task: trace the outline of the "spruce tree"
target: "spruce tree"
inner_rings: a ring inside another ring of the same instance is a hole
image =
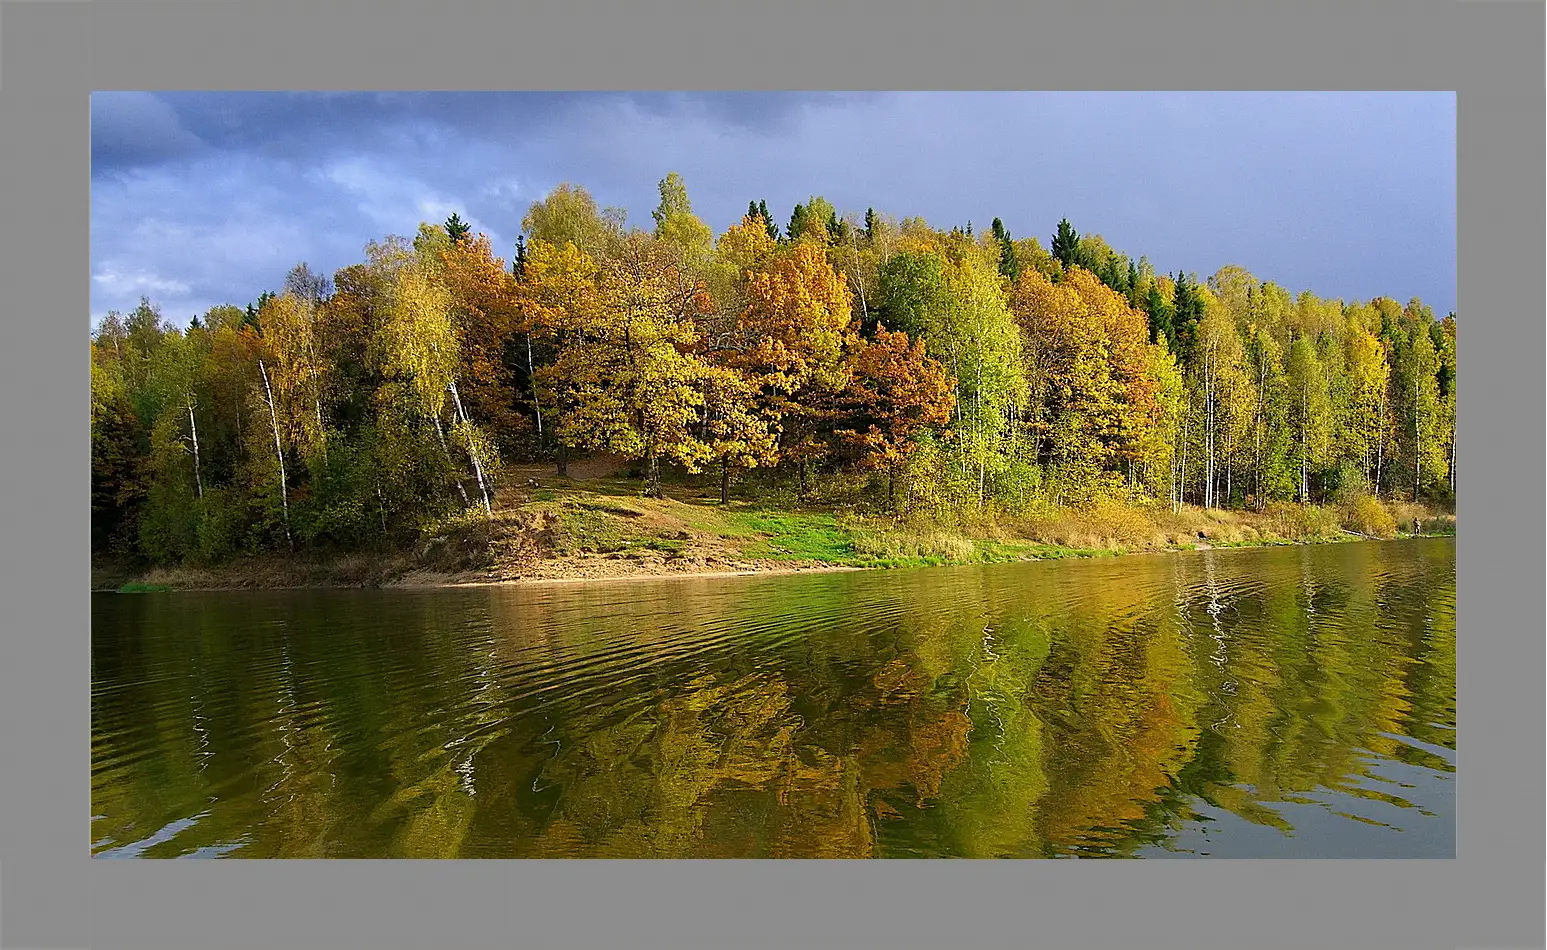
[[[1172,352],[1176,352],[1176,337],[1174,323],[1174,312],[1171,304],[1166,301],[1164,296],[1155,284],[1151,283],[1142,301],[1144,310],[1149,318],[1151,342],[1161,343],[1169,348]]]
[[[992,222],[991,228],[993,235],[1000,244],[999,269],[1001,274],[1013,282],[1019,278],[1021,271],[1021,266],[1016,249],[1009,233],[1000,219],[996,217]]]
[[[1202,318],[1204,305],[1196,284],[1187,275],[1179,271],[1175,276],[1175,289],[1172,305],[1173,350],[1179,353],[1185,352],[1191,341],[1197,325]]]
[[[794,240],[803,232],[806,215],[806,209],[804,205],[797,203],[794,207],[787,229],[786,237],[790,240]]]
[[[1083,264],[1079,246],[1079,235],[1066,218],[1060,221],[1052,242],[1052,255],[1064,268]]]

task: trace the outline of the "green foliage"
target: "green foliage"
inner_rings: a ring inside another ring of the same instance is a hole
[[[660,203],[651,215],[656,223],[656,234],[660,237],[662,230],[673,217],[691,215],[692,209],[682,177],[677,172],[672,172],[659,183]]]
[[[150,453],[147,461],[149,484],[145,508],[139,522],[139,546],[153,561],[176,563],[194,551],[196,545],[198,522],[197,498],[186,446],[176,413],[164,413],[152,428],[150,438]]]
[[[317,453],[307,460],[306,468],[310,476],[309,491],[302,503],[297,505],[296,530],[298,538],[308,546],[345,550],[369,547],[384,534],[380,507],[370,488],[376,470],[368,448],[356,442],[334,439],[325,453]]]
[[[939,315],[950,306],[950,292],[946,285],[943,271],[944,263],[938,255],[903,252],[894,256],[881,267],[876,305],[881,315],[879,320],[890,328],[907,333],[911,337],[919,337],[939,321]]]
[[[806,232],[807,211],[803,204],[797,203],[794,207],[786,231],[786,239],[794,240]]]
[[[115,368],[98,359],[93,359],[91,371],[91,533],[93,550],[114,550],[122,554],[133,545],[138,529],[137,521],[144,494],[147,447],[141,423],[134,413]]]
[[[1177,340],[1175,321],[1175,309],[1170,301],[1162,293],[1159,287],[1151,283],[1141,299],[1142,308],[1148,316],[1151,341],[1171,348],[1175,347]]]
[[[199,504],[199,518],[196,531],[195,562],[205,564],[214,564],[260,553],[262,539],[252,530],[254,523],[262,519],[261,508],[249,492],[244,491],[238,486],[215,486],[207,489]]]

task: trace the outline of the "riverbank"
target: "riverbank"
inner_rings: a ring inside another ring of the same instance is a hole
[[[92,566],[92,590],[278,589],[320,587],[434,587],[823,572],[1108,556],[1136,553],[1454,534],[1455,515],[1420,506],[1363,499],[1337,507],[1278,505],[1259,511],[1180,509],[1111,503],[1083,509],[1045,507],[1012,516],[962,518],[948,524],[900,519],[830,499],[796,507],[787,499],[743,497],[723,506],[693,485],[669,485],[661,498],[640,497],[638,483],[612,473],[568,480],[537,472],[520,487],[503,490],[492,518],[472,513],[433,527],[414,550],[327,555],[269,556],[209,566],[143,567],[99,561]]]

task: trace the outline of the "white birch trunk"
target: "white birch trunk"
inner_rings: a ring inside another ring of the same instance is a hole
[[[1265,424],[1265,406],[1266,362],[1259,350],[1259,381],[1258,396],[1254,426],[1254,488],[1258,505],[1262,504],[1263,439]]]
[[[1204,509],[1214,508],[1215,450],[1214,400],[1215,371],[1213,351],[1211,347],[1205,360],[1206,440],[1206,456],[1204,498]]]
[[[279,469],[283,519],[287,542],[287,546],[293,549],[293,540],[290,530],[287,483],[282,444],[277,419],[277,412],[270,383],[263,360],[261,358],[258,362],[266,393],[266,401],[271,417],[271,422]]]
[[[492,508],[486,479],[478,450],[472,436],[472,425],[464,409],[454,379],[448,385],[455,407],[467,434],[468,451],[473,465],[476,479],[487,515],[492,516]]]
[[[197,496],[202,500],[203,492],[199,447],[193,401],[190,399],[187,404],[195,469]]]
[[[1302,447],[1301,448],[1301,477],[1300,494],[1302,504],[1309,502],[1308,491],[1308,393],[1302,392],[1302,414],[1300,422]]]
[[[1382,481],[1386,414],[1386,385],[1382,384],[1377,411],[1376,452],[1375,481],[1375,496],[1379,498]]]
[[[543,435],[543,422],[535,377],[531,339],[531,335],[527,332],[526,336],[529,376],[529,380],[532,390],[534,409],[536,416],[537,433],[540,441]]]

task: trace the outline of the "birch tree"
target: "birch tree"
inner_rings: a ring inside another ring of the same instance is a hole
[[[445,443],[442,419],[450,396],[454,413],[454,431],[463,437],[463,447],[467,453],[486,514],[492,515],[491,489],[487,464],[488,448],[461,401],[455,373],[461,360],[456,333],[450,316],[451,296],[423,263],[414,260],[396,270],[383,332],[384,350],[388,367],[412,386],[421,413],[432,422],[444,447]]]
[[[1298,498],[1303,503],[1312,502],[1310,474],[1324,468],[1329,459],[1332,443],[1332,410],[1326,377],[1314,344],[1302,333],[1291,344],[1286,367],[1286,375],[1291,395],[1289,419],[1294,438],[1294,456],[1298,471]]]

